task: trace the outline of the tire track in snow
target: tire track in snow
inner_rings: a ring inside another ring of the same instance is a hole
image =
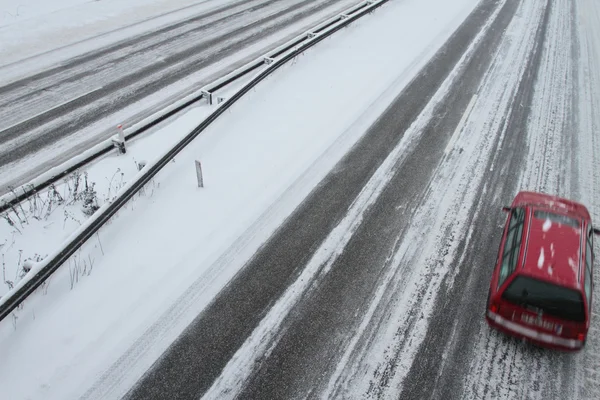
[[[232,38],[236,27],[246,25],[247,13],[260,16],[261,12],[267,13],[273,9],[272,0],[259,2],[255,0],[248,5],[235,4],[158,30],[152,33],[133,38],[101,50],[85,55],[45,72],[12,83],[0,88],[0,144],[35,127],[39,127],[53,119],[63,118],[76,109],[98,98],[94,97],[85,102],[75,100],[92,87],[106,87],[104,94],[108,93],[109,84],[116,84],[116,88],[125,88],[141,76],[148,76],[151,70],[168,72],[168,63],[175,64],[178,59],[195,59],[189,53],[208,56],[211,46],[224,47],[224,40]],[[55,107],[60,103],[73,103],[68,107]],[[116,91],[113,86],[109,92]],[[46,131],[53,128],[46,126]],[[79,110],[81,115],[85,110]],[[123,95],[121,90],[118,95]]]
[[[527,162],[519,185],[521,189],[535,190],[567,197],[573,197],[573,192],[577,192],[576,170],[571,163],[576,149],[573,144],[573,138],[576,138],[575,130],[574,99],[574,68],[573,45],[576,38],[572,36],[574,19],[572,2],[567,0],[554,0],[545,45],[540,67],[539,78],[535,88],[534,101],[528,126],[528,150]]]
[[[305,0],[288,7],[282,6],[276,7],[273,12],[262,15],[256,20],[233,27],[226,25],[217,31],[216,35],[210,34],[199,42],[193,42],[187,45],[181,44],[177,51],[165,58],[163,62],[153,62],[149,59],[141,63],[137,69],[126,57],[122,62],[109,67],[110,73],[99,90],[76,99],[68,104],[41,113],[23,122],[0,131],[0,142],[4,150],[0,155],[0,165],[6,164],[15,158],[24,156],[47,144],[49,133],[55,138],[61,138],[84,126],[88,125],[115,110],[115,100],[121,104],[131,104],[166,86],[186,77],[196,70],[206,67],[225,55],[254,43],[258,38],[274,34],[284,26],[305,15],[315,13],[327,6],[328,2],[315,5],[310,1]],[[64,120],[67,115],[72,115],[65,124]]]
[[[531,190],[554,194],[580,200],[578,176],[577,154],[576,103],[576,49],[575,12],[574,3],[567,0],[558,0],[553,3],[544,53],[538,80],[535,87],[534,102],[528,126],[528,140],[529,148],[527,160],[519,188],[523,190]],[[559,353],[544,351],[536,354],[535,362],[545,368],[536,377],[546,377],[541,384],[544,396],[559,396],[571,399],[582,381],[583,365],[580,354],[566,355]]]
[[[33,75],[15,80],[0,87],[0,107],[13,105],[20,100],[27,100],[40,95],[49,90],[55,90],[78,82],[85,78],[105,71],[106,67],[139,56],[144,57],[147,52],[160,49],[163,45],[167,45],[196,32],[204,32],[212,24],[225,23],[248,12],[252,13],[267,6],[275,0],[263,0],[241,1],[237,0],[221,7],[208,10],[200,14],[158,29],[152,32],[143,34],[126,39],[98,50],[81,55],[59,65]],[[170,48],[178,48],[173,43]]]
[[[438,191],[440,182],[448,182],[450,178],[439,171],[442,167],[438,166],[436,182],[431,183],[425,198],[429,198],[429,204],[422,204],[420,209],[409,211],[413,221],[407,231],[398,237],[399,244],[390,257],[388,271],[379,286],[378,294],[372,299],[371,306],[336,372],[330,381],[326,396],[353,397],[358,393],[368,393],[368,397],[385,397],[397,391],[393,382],[401,379],[410,366],[412,354],[408,349],[415,346],[420,341],[413,333],[422,328],[423,316],[435,297],[435,282],[439,282],[443,273],[438,266],[434,267],[436,257],[429,257],[428,266],[420,277],[409,265],[422,265],[422,260],[411,261],[412,257],[418,257],[416,248],[410,244],[419,242],[424,239],[410,236],[425,229],[432,232],[442,231],[446,234],[438,234],[434,240],[442,242],[432,252],[439,252],[439,257],[448,259],[455,250],[452,241],[459,241],[463,232],[450,226],[435,228],[423,228],[437,225],[437,220],[448,220],[439,216],[444,212],[438,209],[437,198],[432,201],[432,192]],[[381,359],[378,363],[372,360],[373,347],[386,346],[377,342],[374,337],[377,329],[385,330],[385,325],[389,323],[396,299],[395,293],[402,293],[406,291],[415,295],[405,295],[407,303],[397,309],[409,310],[407,314],[395,317],[403,321],[388,334],[394,338],[386,341],[394,344],[385,349],[383,355],[377,354]],[[507,7],[503,12],[503,16],[491,30],[502,32],[512,16],[515,7]],[[466,210],[460,210],[460,201],[447,200],[443,203],[453,204],[446,215],[457,215]],[[478,54],[474,59],[490,60],[490,55]],[[443,125],[434,124],[434,130],[444,131],[448,128]],[[461,94],[464,98],[464,91],[454,87],[454,95]],[[485,43],[485,47],[495,49],[495,44]],[[465,75],[475,80],[473,73]],[[440,110],[448,108],[440,105]],[[402,366],[397,363],[400,357]],[[455,100],[447,100],[450,104]],[[364,385],[356,384],[364,381]],[[457,204],[459,209],[453,209]]]

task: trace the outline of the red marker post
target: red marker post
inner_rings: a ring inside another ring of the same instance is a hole
[[[117,127],[118,133],[116,139],[114,136],[112,139],[113,144],[118,148],[119,153],[124,154],[126,153],[125,138],[123,127],[120,123]]]

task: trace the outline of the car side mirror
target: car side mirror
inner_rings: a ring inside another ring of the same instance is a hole
[[[600,235],[600,228],[593,228],[593,233],[596,235]]]
[[[505,206],[501,208],[503,209],[502,210],[505,212],[509,212],[511,211],[511,207]]]

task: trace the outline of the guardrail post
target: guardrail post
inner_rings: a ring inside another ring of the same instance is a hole
[[[212,93],[206,90],[202,90],[201,92],[203,96],[204,97],[206,98],[209,105],[212,105],[213,103],[213,97]]]
[[[202,188],[204,187],[202,170],[201,163],[201,162],[197,160],[195,161],[196,171],[197,175],[198,187]]]
[[[126,152],[126,146],[124,133],[123,128],[121,124],[120,123],[117,127],[118,132],[117,137],[113,137],[111,140],[114,145],[118,150],[120,154],[125,154]]]

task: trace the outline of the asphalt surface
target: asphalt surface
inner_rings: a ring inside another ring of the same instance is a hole
[[[287,287],[295,280],[322,242],[343,217],[366,183],[424,108],[498,5],[494,0],[482,2],[362,139],[214,301],[188,328],[131,391],[127,399],[199,398],[221,373],[228,362]],[[285,321],[277,342],[269,355],[259,361],[240,398],[299,398],[317,396],[327,383],[331,372],[360,321],[358,317],[364,313],[392,254],[410,223],[410,216],[419,205],[454,130],[491,62],[503,33],[519,5],[519,1],[508,1],[467,63],[461,68],[458,82],[436,108],[436,117],[427,124],[422,137],[366,216],[343,253],[333,264],[325,277],[317,282]],[[416,368],[409,373],[415,376],[414,385],[407,386],[401,398],[428,398],[422,381],[430,382],[437,372],[424,365],[422,371]],[[428,360],[438,349],[423,347],[418,356]],[[491,235],[482,235],[482,240],[496,240],[486,221],[480,221]],[[427,335],[436,338],[447,334],[444,326]],[[386,385],[386,373],[379,375],[374,387]],[[513,124],[517,125],[523,115],[515,115]],[[445,310],[435,317],[443,319],[447,317]],[[485,265],[493,265],[494,253]],[[480,270],[482,275],[490,273],[488,268]],[[450,385],[447,390],[461,390]],[[523,97],[527,98],[527,89],[523,89]]]
[[[114,133],[109,127],[122,123],[129,126],[155,111],[167,100],[172,101],[229,72],[314,25],[320,20],[338,13],[355,2],[344,0],[253,0],[233,2],[213,10],[147,34],[125,40],[109,47],[79,57],[40,73],[0,87],[0,168],[23,159],[75,134],[85,134],[76,147],[67,144],[56,156],[52,165],[32,165],[28,167],[33,171],[55,165]],[[183,91],[156,96],[157,92],[187,78],[192,79]],[[16,178],[9,184],[13,186],[32,176],[30,171],[28,176]],[[105,121],[106,125],[100,128],[97,123]],[[110,118],[118,113],[120,119]],[[288,30],[294,22],[294,31]],[[267,38],[271,43],[262,44]]]

